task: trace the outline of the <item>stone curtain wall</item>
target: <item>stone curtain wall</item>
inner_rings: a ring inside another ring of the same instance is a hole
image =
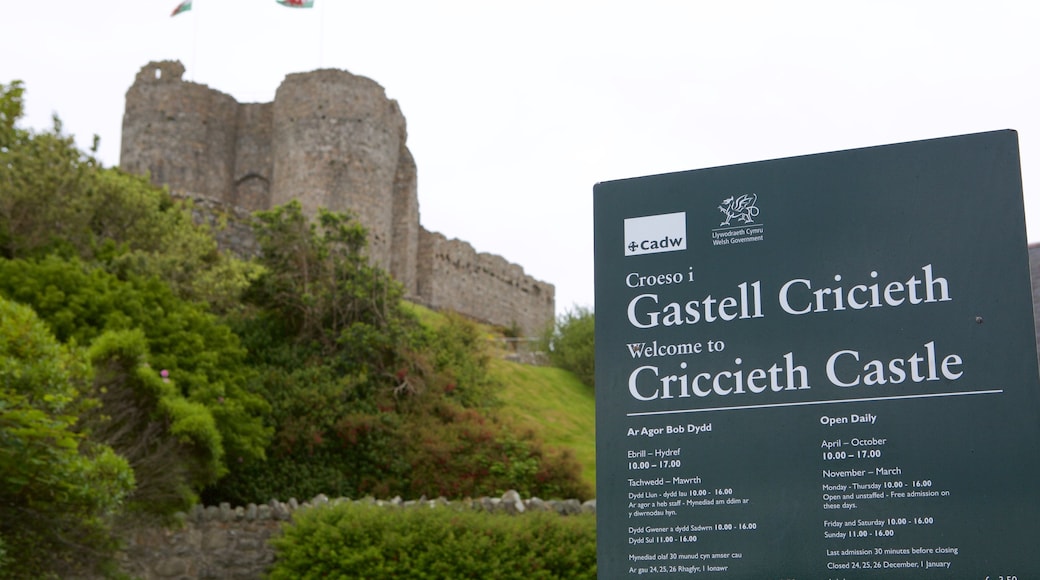
[[[120,565],[124,572],[140,580],[261,579],[273,562],[275,554],[267,542],[278,533],[281,525],[290,521],[295,510],[351,500],[343,499],[330,500],[324,496],[319,496],[301,506],[294,498],[285,503],[272,500],[269,504],[232,508],[227,503],[217,507],[196,506],[189,514],[181,514],[183,525],[171,527],[141,526],[124,531],[126,546],[119,556]],[[450,507],[517,514],[533,511],[554,511],[562,516],[595,512],[595,500],[544,501],[537,498],[522,499],[516,491],[508,491],[500,498],[484,498],[451,502],[443,498],[435,500],[403,501],[399,498],[390,501],[362,500],[385,506],[389,509],[415,507],[431,508]]]
[[[485,322],[507,327],[517,325],[526,335],[538,335],[554,318],[554,287],[525,275],[522,268],[496,256],[478,253],[468,244],[423,231],[419,223],[416,164],[407,146],[406,121],[397,104],[376,81],[344,71],[328,69],[286,76],[271,103],[240,104],[230,96],[200,84],[183,81],[184,67],[180,62],[164,61],[144,65],[126,95],[120,166],[129,173],[150,173],[153,184],[169,186],[174,195],[202,200],[229,213],[251,212],[298,199],[308,215],[314,215],[319,207],[355,213],[370,232],[369,258],[401,282],[409,298],[436,308],[451,309]]]
[[[553,320],[545,314],[554,310],[554,287],[527,276],[521,267],[493,254],[479,253],[468,243],[455,239],[449,240],[441,234],[420,230],[421,261],[426,268],[420,270],[418,297],[427,303],[467,314],[480,320],[491,321],[506,327],[516,326],[530,335],[536,335]]]

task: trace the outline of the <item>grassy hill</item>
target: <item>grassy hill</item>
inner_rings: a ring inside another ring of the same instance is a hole
[[[595,439],[595,402],[593,389],[579,382],[572,373],[556,368],[525,365],[495,358],[490,366],[493,374],[503,387],[500,395],[503,405],[501,413],[517,422],[518,425],[532,429],[547,443],[554,447],[572,450],[575,456],[582,466],[582,476],[594,489],[596,472]]]
[[[502,386],[499,396],[502,406],[499,410],[502,416],[515,422],[518,428],[532,430],[546,443],[555,448],[571,450],[582,467],[582,477],[595,489],[596,466],[595,445],[595,401],[593,389],[583,384],[570,372],[554,367],[528,365],[504,360],[500,340],[503,336],[502,330],[482,325],[493,358],[489,369],[495,381]],[[441,314],[414,303],[406,303],[406,307],[412,311],[424,325],[437,326],[445,321]]]

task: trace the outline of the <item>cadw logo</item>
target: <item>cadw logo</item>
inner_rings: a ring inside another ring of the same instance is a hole
[[[687,246],[686,221],[686,212],[674,213],[624,219],[625,256],[629,256],[685,250]]]

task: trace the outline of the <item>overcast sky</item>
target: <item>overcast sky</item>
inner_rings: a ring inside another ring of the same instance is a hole
[[[592,186],[599,181],[1006,128],[1019,130],[1029,241],[1040,239],[1040,4],[1032,2],[892,1],[751,2],[731,1],[558,1],[316,0],[313,10],[281,8],[274,0],[195,0],[192,11],[170,18],[179,0],[39,0],[5,3],[0,38],[0,82],[26,81],[28,114],[23,126],[44,129],[55,112],[85,149],[98,134],[102,163],[117,166],[125,92],[139,69],[151,60],[178,59],[188,68],[184,77],[230,94],[242,102],[269,102],[285,74],[334,67],[374,79],[398,102],[408,122],[408,143],[416,161],[422,225],[524,266],[527,273],[556,286],[557,310],[593,305]]]

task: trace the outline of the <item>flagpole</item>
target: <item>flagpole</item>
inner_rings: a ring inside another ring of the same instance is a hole
[[[194,82],[194,74],[197,62],[197,48],[198,26],[198,16],[196,11],[193,11],[193,30],[192,53],[192,59],[189,77],[189,81]]]
[[[323,67],[324,34],[324,22],[326,2],[322,2],[321,9],[321,13],[319,17],[320,21],[319,25],[320,29],[319,34],[319,69]]]

